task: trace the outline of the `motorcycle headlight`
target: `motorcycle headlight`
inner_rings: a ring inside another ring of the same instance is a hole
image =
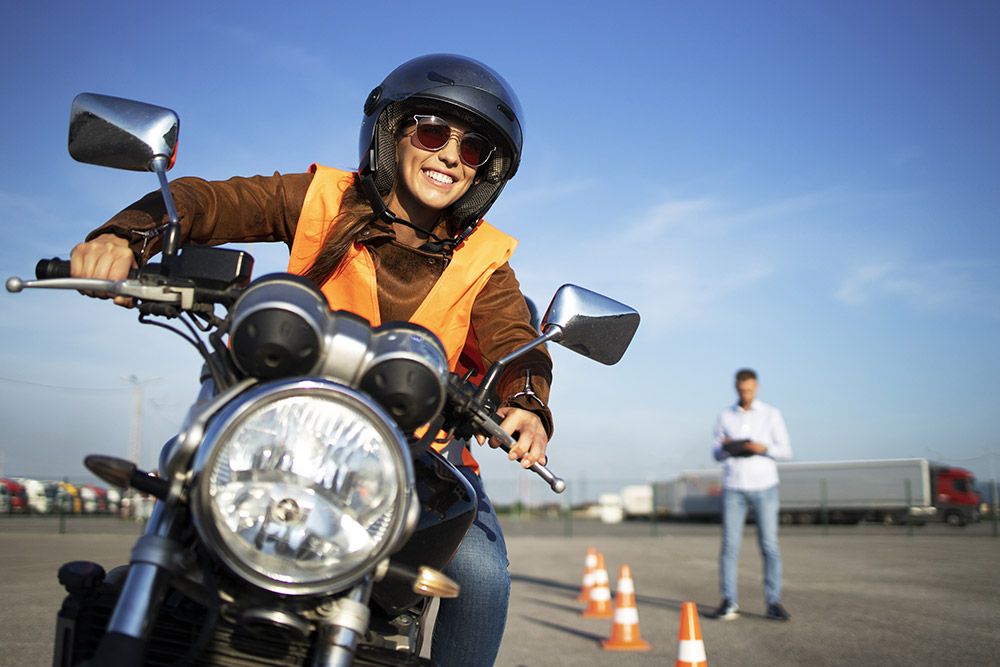
[[[412,467],[404,436],[379,406],[353,389],[322,380],[286,380],[259,386],[228,404],[210,424],[195,462],[196,481],[192,499],[193,516],[200,535],[230,569],[252,583],[266,589],[287,594],[307,594],[336,591],[354,582],[364,571],[393,551],[408,530],[413,484]]]

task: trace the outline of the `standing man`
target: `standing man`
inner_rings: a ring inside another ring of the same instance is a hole
[[[722,620],[731,620],[739,617],[737,576],[739,553],[748,507],[753,508],[756,518],[758,541],[763,561],[764,585],[768,619],[790,621],[790,616],[781,603],[781,586],[782,566],[777,534],[779,509],[777,461],[792,457],[787,430],[779,410],[756,399],[758,385],[756,372],[747,368],[737,371],[735,385],[739,401],[719,414],[715,430],[714,458],[723,462],[723,488],[722,543],[720,553],[720,587],[723,600],[712,617]]]

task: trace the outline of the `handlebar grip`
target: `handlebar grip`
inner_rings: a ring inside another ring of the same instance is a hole
[[[57,257],[50,259],[42,259],[36,265],[35,272],[36,278],[41,280],[63,278],[71,278],[71,264],[70,260],[64,260]],[[128,279],[135,279],[139,274],[137,269],[130,269],[128,275]]]
[[[36,265],[35,272],[36,278],[40,279],[71,278],[71,272],[70,268],[71,264],[69,260],[63,260],[57,257],[50,259],[42,259]]]

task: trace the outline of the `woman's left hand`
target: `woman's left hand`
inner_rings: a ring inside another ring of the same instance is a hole
[[[532,412],[513,407],[502,407],[496,413],[502,420],[500,426],[508,433],[516,436],[515,444],[510,451],[508,457],[511,461],[519,460],[522,468],[529,468],[536,463],[546,464],[546,453],[548,438],[540,418]],[[488,444],[494,448],[498,448],[501,443],[492,438]],[[485,439],[481,436],[476,436],[481,445]]]

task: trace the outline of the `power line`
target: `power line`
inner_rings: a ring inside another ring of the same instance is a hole
[[[59,385],[55,385],[40,383],[17,379],[0,376],[0,382],[5,382],[13,384],[23,385],[55,390],[79,392],[91,392],[95,391],[108,392],[118,392],[127,391],[131,388],[125,387],[74,387]]]

